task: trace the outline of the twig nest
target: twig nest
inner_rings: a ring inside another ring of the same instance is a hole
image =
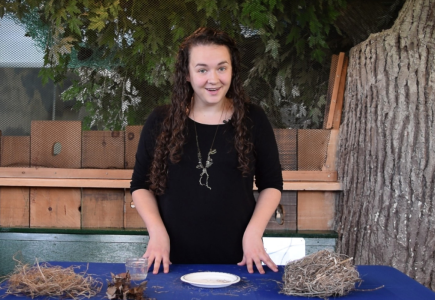
[[[47,263],[40,264],[36,259],[36,264],[32,266],[18,262],[13,273],[7,277],[6,295],[22,295],[33,298],[42,296],[49,297],[74,298],[75,299],[90,298],[96,296],[104,284],[85,272],[80,273],[76,273],[73,266],[66,268],[58,266],[52,266]]]
[[[359,276],[359,274],[354,265],[352,259],[345,255],[339,254],[325,250],[306,256],[302,259],[290,262],[285,267],[285,272],[283,278],[283,285],[280,293],[293,296],[300,296],[326,298],[346,295],[355,289],[355,284],[362,281]]]

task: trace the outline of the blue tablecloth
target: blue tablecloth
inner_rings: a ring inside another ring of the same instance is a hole
[[[266,269],[266,274],[262,275],[258,273],[249,274],[245,267],[240,267],[236,265],[171,265],[169,274],[160,273],[156,275],[149,273],[147,278],[148,284],[145,294],[146,298],[153,298],[158,300],[173,299],[182,300],[187,299],[191,300],[202,299],[279,299],[320,299],[318,298],[294,297],[279,294],[284,268],[280,265],[278,274]],[[373,291],[354,291],[347,296],[331,299],[340,299],[344,300],[351,299],[390,300],[405,300],[416,299],[420,300],[435,299],[435,293],[394,268],[385,266],[357,266],[362,282],[358,289],[373,289],[385,285],[381,289]],[[212,271],[232,273],[241,277],[241,282],[228,287],[215,289],[197,288],[181,281],[180,276],[197,271]],[[115,274],[125,272],[125,264],[113,263],[89,263],[88,274],[94,274],[105,283],[102,290],[94,299],[100,299],[105,298],[105,293],[107,288],[106,279],[111,279],[111,272]],[[81,266],[76,272],[84,272],[87,267],[85,263],[63,262],[50,262],[51,265],[60,265],[64,267],[75,266]],[[2,298],[8,300],[17,299],[31,299],[24,297],[9,296]],[[0,298],[4,295],[5,289],[0,289]],[[45,299],[41,297],[36,299]]]

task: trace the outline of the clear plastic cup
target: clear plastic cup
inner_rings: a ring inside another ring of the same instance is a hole
[[[147,258],[128,258],[125,264],[126,268],[126,271],[130,272],[131,280],[136,281],[140,281],[145,280],[147,276],[148,262]]]

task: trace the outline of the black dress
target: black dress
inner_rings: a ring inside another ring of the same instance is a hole
[[[238,168],[237,154],[233,144],[234,128],[230,123],[219,125],[204,125],[188,119],[188,134],[181,161],[176,164],[169,164],[167,186],[164,194],[156,197],[160,213],[170,238],[170,262],[175,263],[223,264],[233,264],[241,261],[243,257],[242,238],[247,225],[251,218],[256,204],[253,192],[253,182],[254,178],[259,191],[268,188],[282,189],[282,175],[277,146],[272,128],[263,110],[258,105],[248,104],[248,122],[255,150],[251,153],[252,173],[244,178]],[[156,140],[161,124],[168,110],[169,106],[162,106],[154,110],[150,115],[141,133],[130,190],[131,193],[138,189],[149,189],[148,175]],[[198,163],[195,133],[195,123],[204,166],[216,131],[217,132],[213,147],[217,152],[211,156],[213,163],[207,170],[209,177],[208,185],[211,189],[200,185],[199,181],[201,170],[196,167]]]

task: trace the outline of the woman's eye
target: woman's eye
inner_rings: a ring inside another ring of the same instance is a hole
[[[197,71],[200,73],[206,73],[206,70],[205,69],[201,69]]]
[[[225,71],[226,69],[226,67],[223,67],[219,68],[219,71]]]

